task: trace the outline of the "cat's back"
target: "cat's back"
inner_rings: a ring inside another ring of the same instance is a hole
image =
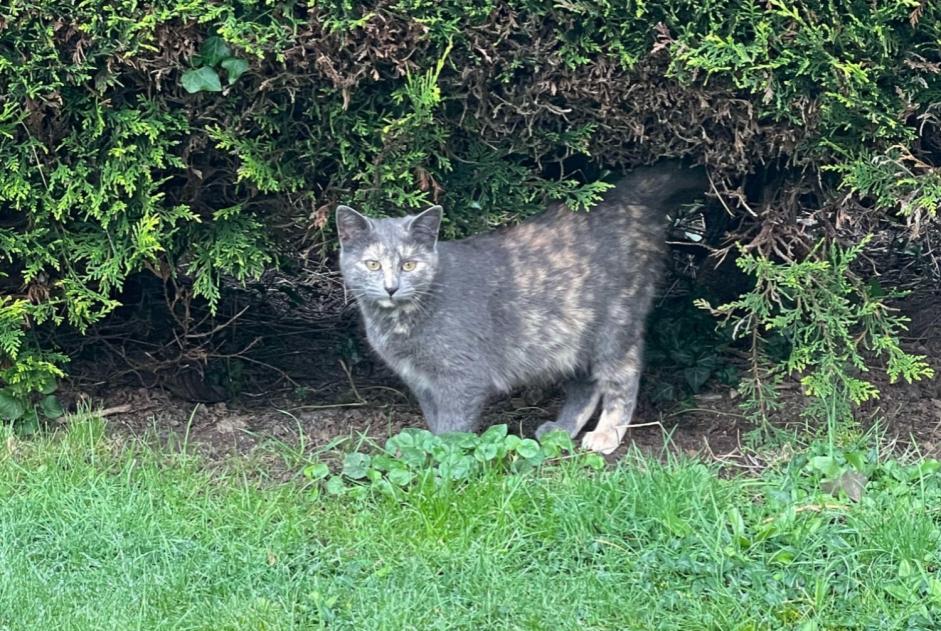
[[[663,201],[680,189],[669,184],[675,178],[642,170],[623,179],[605,194],[603,200],[588,212],[574,212],[560,203],[517,225],[467,239],[439,243],[440,269],[438,284],[441,294],[440,309],[425,335],[441,337],[455,354],[485,358],[495,385],[501,390],[536,380],[550,380],[586,365],[593,351],[609,334],[609,330],[636,318],[643,319],[657,279],[664,238],[666,208]]]

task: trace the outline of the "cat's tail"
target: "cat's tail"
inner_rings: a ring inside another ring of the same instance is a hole
[[[710,184],[704,168],[700,166],[690,167],[677,160],[670,160],[634,169],[617,182],[615,187],[616,195],[627,201],[639,202],[651,206],[660,206],[687,201],[704,194],[709,188]]]

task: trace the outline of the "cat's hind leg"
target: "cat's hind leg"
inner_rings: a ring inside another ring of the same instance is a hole
[[[606,454],[614,452],[620,444],[632,419],[636,405],[642,367],[641,360],[642,348],[640,344],[632,346],[620,361],[600,364],[595,374],[603,401],[601,416],[595,429],[584,436],[582,442],[582,448]]]
[[[590,379],[584,378],[576,378],[564,383],[563,387],[566,397],[562,408],[556,420],[543,423],[536,431],[537,439],[548,432],[558,430],[565,431],[574,438],[596,411],[601,394],[597,383]]]

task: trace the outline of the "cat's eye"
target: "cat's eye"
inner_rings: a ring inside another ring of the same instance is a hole
[[[378,271],[381,267],[380,262],[375,260],[366,260],[364,263],[366,267],[369,271]]]
[[[415,270],[418,264],[414,261],[404,261],[401,266],[402,270],[406,272],[410,272]]]

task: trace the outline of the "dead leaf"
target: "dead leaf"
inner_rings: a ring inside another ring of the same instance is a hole
[[[837,497],[841,491],[854,502],[860,501],[865,489],[868,478],[864,475],[856,471],[847,471],[834,480],[826,480],[821,483],[821,490]]]

